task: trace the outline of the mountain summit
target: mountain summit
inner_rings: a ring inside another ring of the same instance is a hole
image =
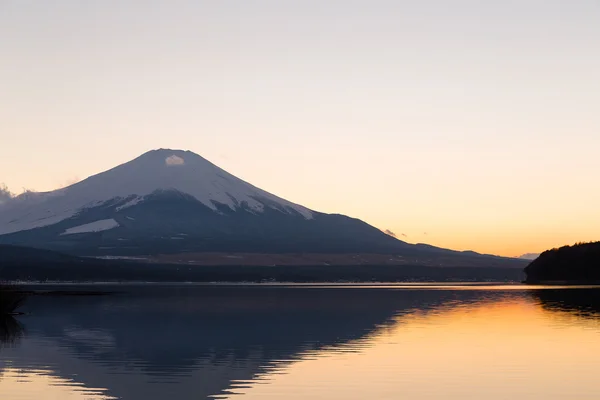
[[[242,210],[253,213],[263,213],[266,207],[275,209],[283,213],[300,215],[307,219],[312,218],[313,214],[310,210],[277,197],[237,178],[198,155],[189,151],[160,149],[148,152],[133,160],[68,187],[54,192],[26,194],[15,200],[0,212],[0,235],[47,226],[71,218],[85,210],[97,207],[107,203],[119,204],[114,211],[119,212],[142,202],[149,196],[161,192],[171,191],[191,196],[203,205],[216,212],[223,207],[228,207],[233,211]]]
[[[131,161],[62,189],[43,193],[26,193],[0,205],[0,244],[18,245],[55,250],[75,255],[96,256],[128,256],[191,253],[243,253],[266,254],[296,253],[307,254],[396,254],[396,261],[441,265],[440,258],[458,260],[478,261],[496,259],[471,253],[460,253],[424,245],[411,245],[390,236],[362,221],[342,215],[320,213],[276,196],[239,179],[191,151],[160,149],[148,152]]]

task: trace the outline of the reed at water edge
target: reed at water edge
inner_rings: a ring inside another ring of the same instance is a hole
[[[17,314],[18,308],[22,306],[27,296],[15,286],[3,284],[0,284],[0,316],[13,315]]]

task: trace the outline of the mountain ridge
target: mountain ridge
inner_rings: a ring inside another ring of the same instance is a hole
[[[50,192],[21,195],[0,206],[0,244],[20,245],[53,250],[80,256],[124,256],[211,252],[234,253],[352,253],[397,254],[421,258],[436,254],[490,261],[496,257],[467,252],[463,253],[422,244],[412,245],[390,236],[363,221],[340,214],[325,214],[281,198],[236,177],[195,153],[181,150],[160,149],[149,151],[134,159],[65,188]]]

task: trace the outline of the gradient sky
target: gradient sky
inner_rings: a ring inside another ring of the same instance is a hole
[[[232,173],[268,191],[318,211],[344,213],[397,233],[402,240],[505,255],[516,255],[580,241],[600,239],[600,3],[596,0],[509,0],[503,1],[445,0],[404,1],[400,0],[278,0],[160,1],[0,0],[0,178],[12,191],[55,189],[129,160],[152,148],[190,149]]]

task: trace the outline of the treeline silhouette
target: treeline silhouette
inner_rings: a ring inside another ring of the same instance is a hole
[[[88,282],[92,281],[115,282],[140,281],[155,282],[334,282],[366,282],[439,281],[519,281],[523,279],[522,270],[517,268],[440,267],[371,265],[329,266],[291,266],[287,265],[269,266],[194,266],[182,264],[163,264],[75,257],[49,251],[13,246],[0,246],[0,281],[53,281]]]
[[[565,246],[549,250],[543,253],[535,260],[528,265],[525,269],[527,276],[526,282],[531,283],[556,282],[581,283],[596,283],[600,282],[600,242],[588,242],[586,243],[578,243],[572,246]]]

